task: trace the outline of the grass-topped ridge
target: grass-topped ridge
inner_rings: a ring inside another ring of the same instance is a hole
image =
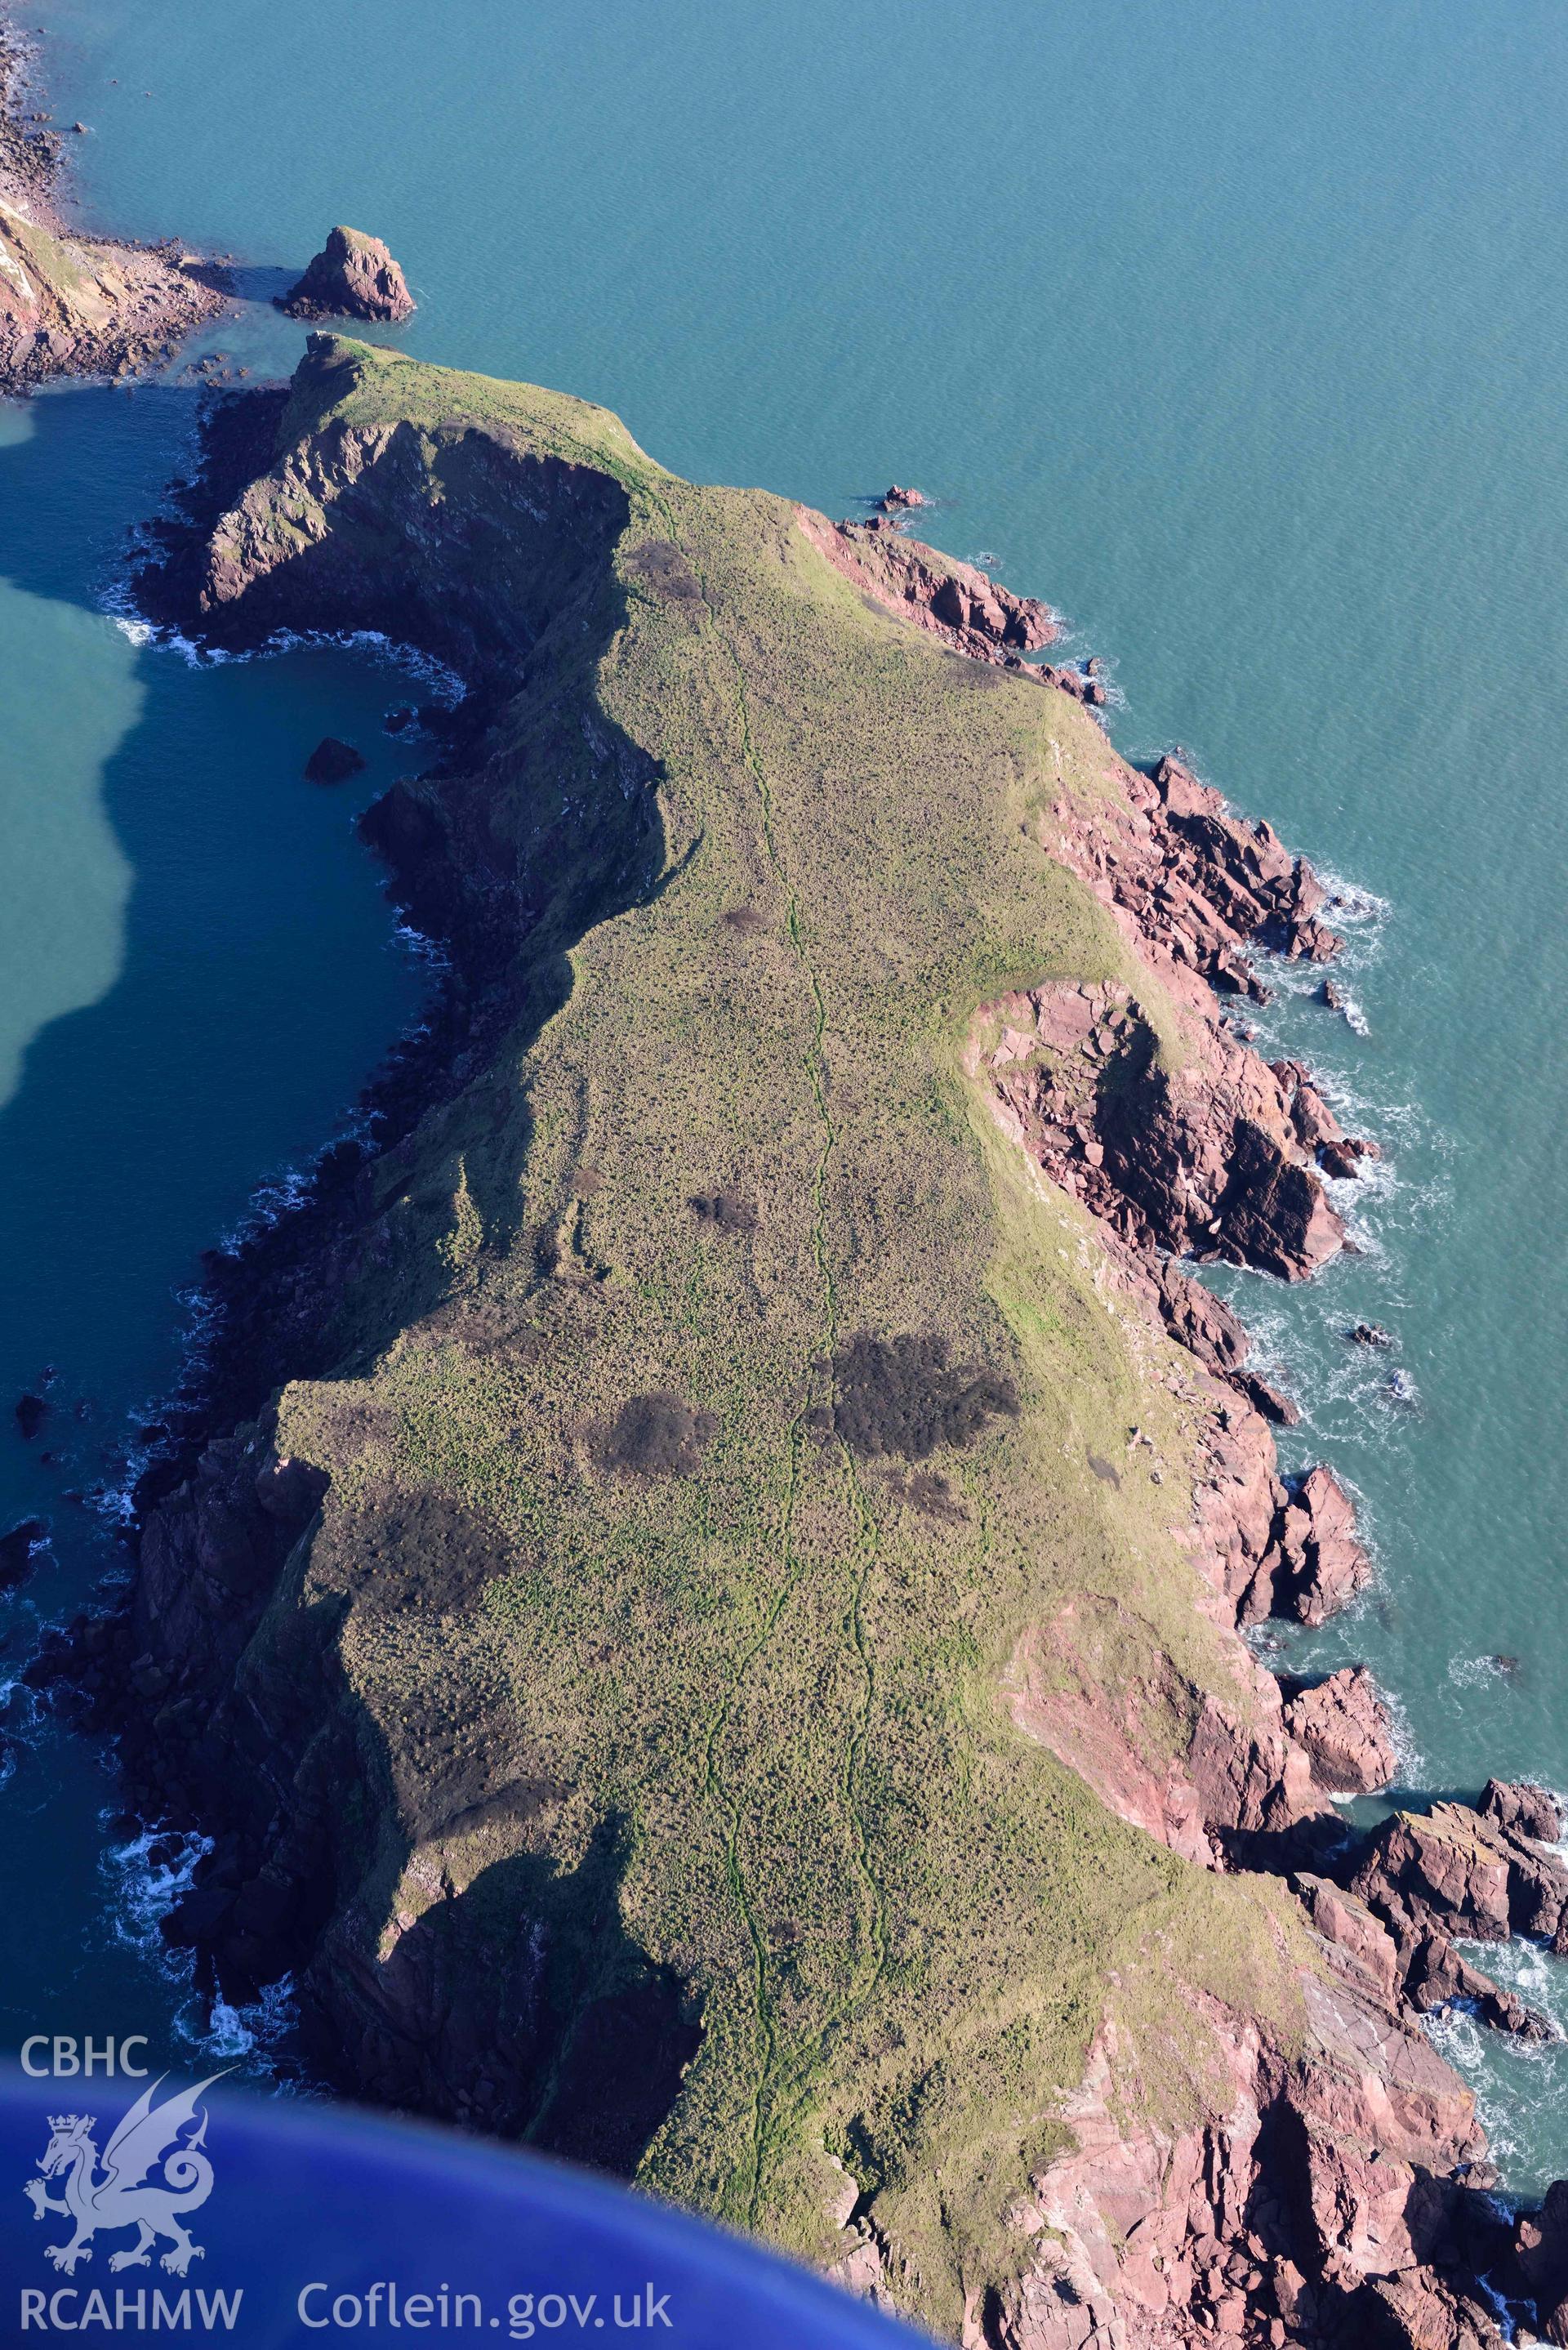
[[[1120,764],[1094,720],[1064,694],[960,658],[867,602],[770,494],[688,484],[657,466],[602,409],[323,337],[300,374],[268,474],[215,533],[209,613],[337,622],[399,605],[407,634],[483,665],[493,724],[473,769],[411,793],[478,907],[526,910],[505,936],[515,1013],[455,1095],[369,1172],[369,1232],[337,1300],[332,1372],[283,1392],[276,1447],[331,1473],[322,1517],[241,1668],[249,1703],[275,1714],[301,1621],[327,1631],[367,1796],[338,1852],[340,1906],[313,1979],[329,2010],[391,2018],[437,2079],[458,2080],[473,2002],[501,2100],[468,2108],[577,2151],[567,2109],[622,2091],[640,2116],[627,2154],[644,2184],[826,2261],[848,2172],[911,2309],[952,2331],[971,2293],[1022,2256],[1004,2214],[1069,2129],[1063,2110],[1109,2005],[1146,2108],[1199,2111],[1209,2062],[1191,1988],[1292,2026],[1291,1929],[1272,1891],[1194,1869],[1120,1821],[1011,1720],[1002,1690],[1019,1644],[1077,1601],[1116,1623],[1127,1676],[1169,1656],[1193,1688],[1237,1692],[1183,1543],[1198,1417],[1185,1360],[1106,1287],[1090,1221],[1007,1143],[964,1063],[972,1024],[1000,995],[1055,978],[1122,983],[1163,1026],[1159,993],[1101,905],[1042,845],[1043,807],[1116,794]],[[662,2094],[625,2092],[639,2029]]]

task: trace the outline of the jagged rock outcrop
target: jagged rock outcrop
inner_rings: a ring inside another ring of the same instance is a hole
[[[1548,1940],[1561,1953],[1568,1940],[1568,1870],[1560,1859],[1497,1818],[1456,1803],[1439,1803],[1427,1814],[1401,1811],[1375,1834],[1350,1879],[1349,1893],[1382,1923],[1395,1948],[1397,1975],[1404,1999],[1420,2013],[1446,2008],[1459,2001],[1470,2002],[1491,2026],[1535,2040],[1550,2036],[1551,2026],[1539,2013],[1464,1959],[1453,1945],[1458,1939],[1501,1941],[1517,1933]],[[1516,1790],[1490,1782],[1488,1795],[1506,1812],[1510,1798],[1539,1796],[1538,1790]],[[1539,1822],[1548,1815],[1526,1802],[1522,1812]]]
[[[1221,795],[1168,754],[1146,776],[1137,771],[1118,800],[1088,806],[1064,796],[1053,807],[1053,846],[1103,899],[1120,911],[1164,973],[1185,970],[1222,993],[1257,997],[1263,987],[1253,968],[1249,950],[1261,946],[1289,958],[1323,962],[1338,952],[1339,940],[1320,918],[1326,893],[1305,860],[1288,852],[1267,822],[1251,823],[1231,814]],[[1189,988],[1185,1000],[1202,1005],[1202,993]]]
[[[1386,1785],[1395,1774],[1397,1756],[1387,1711],[1369,1674],[1362,1668],[1344,1668],[1314,1686],[1301,1690],[1283,1707],[1285,1731],[1307,1752],[1317,1783],[1338,1793],[1371,1793]]]
[[[198,322],[223,307],[229,284],[222,269],[171,241],[154,245],[79,235],[64,225],[57,210],[61,150],[58,134],[22,122],[16,93],[26,59],[14,32],[0,26],[0,393],[17,393],[57,376],[127,376],[167,359]]]
[[[1060,982],[1002,999],[991,1010],[1002,1034],[982,1058],[1026,1148],[1053,1178],[1136,1247],[1248,1264],[1291,1280],[1309,1276],[1343,1247],[1345,1229],[1325,1194],[1296,1122],[1297,1089],[1214,1022],[1191,1033],[1189,1054],[1179,1063],[1164,1050],[1149,1015],[1124,983],[1081,983]]]
[[[323,785],[335,785],[348,780],[364,770],[367,761],[356,747],[336,737],[323,737],[311,753],[304,769],[306,780]]]
[[[1411,1927],[1482,1940],[1504,1940],[1518,1932],[1568,1947],[1568,1869],[1558,1856],[1508,1827],[1459,1803],[1437,1804],[1428,1814],[1400,1812],[1380,1830],[1355,1879],[1355,1889],[1371,1904]]]
[[[400,324],[416,309],[401,269],[382,241],[353,228],[337,224],[292,290],[277,298],[278,307],[292,316],[311,320],[336,317]]]
[[[1508,2258],[1501,2265],[1502,2289],[1532,2305],[1542,2339],[1555,2345],[1568,2345],[1568,2181],[1556,2181],[1548,2189],[1540,2211],[1521,2214],[1517,2220]]]
[[[1061,631],[1050,607],[1036,599],[1016,597],[976,567],[960,563],[891,529],[848,523],[834,526],[805,508],[799,510],[800,525],[814,544],[861,589],[961,653],[986,662],[1000,663],[1051,643]]]
[[[1097,1610],[1075,1602],[1044,1634],[1029,1633],[1019,1645],[1009,1679],[1007,1703],[1014,1721],[1084,1779],[1110,1808],[1185,1858],[1216,1869],[1262,1846],[1283,1851],[1292,1833],[1328,1824],[1333,1815],[1324,1788],[1314,1783],[1310,1757],[1285,1729],[1278,1683],[1241,1651],[1235,1659],[1236,1689],[1233,1703],[1195,1688],[1166,1659],[1146,1682],[1109,1690],[1094,1664]],[[1189,1725],[1180,1750],[1172,1755],[1158,1726],[1174,1717]],[[1315,1841],[1309,1833],[1288,1846],[1299,1856]]]
[[[1315,1627],[1344,1609],[1372,1579],[1372,1562],[1356,1533],[1354,1503],[1331,1470],[1319,1463],[1286,1491],[1272,1523],[1270,1541],[1251,1585],[1239,1599],[1238,1616],[1244,1624],[1274,1616]]]
[[[1563,1835],[1563,1813],[1556,1798],[1546,1790],[1532,1784],[1503,1782],[1494,1778],[1488,1781],[1477,1808],[1481,1815],[1517,1836],[1549,1843],[1556,1843]]]
[[[1304,1066],[1298,1061],[1282,1060],[1270,1066],[1287,1096],[1290,1118],[1298,1139],[1325,1173],[1343,1179],[1359,1174],[1364,1160],[1375,1160],[1381,1156],[1379,1146],[1368,1139],[1347,1135],[1313,1082]]]
[[[1436,2345],[1446,2350],[1496,2341],[1490,2308],[1474,2280],[1507,2246],[1507,2226],[1488,2197],[1449,2176],[1480,2144],[1469,2097],[1420,2033],[1400,2024],[1377,1981],[1349,1949],[1325,1942],[1336,1979],[1308,1985],[1301,2047],[1287,2054],[1242,2016],[1202,2018],[1228,2051],[1229,2080],[1213,2121],[1180,2133],[1129,2128],[1112,2116],[1116,2041],[1107,2033],[1071,2111],[1077,2147],[1044,2169],[1012,2214],[1022,2243],[1018,2279],[977,2300],[963,2336],[966,2350],[1173,2350],[1211,2339],[1336,2350]]]

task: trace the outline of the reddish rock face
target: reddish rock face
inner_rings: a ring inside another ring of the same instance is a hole
[[[1395,1773],[1397,1758],[1386,1711],[1367,1671],[1359,1668],[1345,1668],[1293,1699],[1283,1710],[1285,1730],[1307,1752],[1317,1783],[1334,1792],[1373,1792],[1387,1784]]]
[[[1323,1464],[1311,1470],[1277,1515],[1270,1549],[1259,1568],[1257,1582],[1242,1604],[1242,1620],[1256,1621],[1272,1615],[1316,1627],[1342,1610],[1372,1579],[1372,1562],[1356,1534],[1354,1504],[1332,1472]]]
[[[1064,798],[1052,812],[1060,829],[1053,846],[1107,903],[1117,909],[1165,977],[1172,967],[1199,976],[1224,993],[1260,997],[1263,991],[1247,952],[1255,944],[1293,958],[1324,962],[1338,951],[1339,939],[1318,918],[1325,892],[1308,864],[1286,850],[1270,826],[1236,816],[1220,795],[1168,755],[1147,775],[1131,767],[1122,772],[1123,795],[1090,810]],[[1189,986],[1178,991],[1185,1001],[1212,1014],[1207,994]]]
[[[1568,1907],[1568,1871],[1561,1860],[1463,1804],[1438,1803],[1427,1816],[1403,1812],[1384,1825],[1358,1873],[1355,1887],[1375,1906],[1421,1929],[1480,1939],[1503,1940],[1517,1931],[1545,1938],[1556,1937]]]
[[[1542,2210],[1518,2220],[1504,2282],[1534,2303],[1544,2340],[1555,2345],[1568,2345],[1568,2182],[1559,2181],[1549,2187]]]
[[[1059,982],[1003,1001],[992,1009],[1004,1024],[1002,1041],[987,1056],[992,1080],[1030,1153],[1046,1171],[1137,1248],[1251,1264],[1286,1279],[1304,1278],[1338,1252],[1345,1234],[1295,1129],[1291,1098],[1272,1069],[1215,1023],[1192,1032],[1190,1056],[1179,1069],[1167,1068],[1144,1009],[1124,984]]]
[[[797,509],[797,520],[805,536],[863,591],[965,655],[996,665],[1051,643],[1060,631],[1054,616],[1044,602],[1013,596],[980,569],[958,562],[889,528],[829,524],[806,509]],[[913,493],[904,501],[921,503]]]
[[[307,318],[339,317],[399,324],[411,315],[415,307],[401,270],[382,241],[339,224],[330,231],[325,244],[291,291],[279,300],[279,307],[292,316]]]
[[[195,325],[222,307],[228,284],[224,272],[169,242],[156,245],[81,237],[57,216],[55,199],[61,158],[61,134],[35,127],[46,118],[24,111],[26,58],[14,26],[0,21],[0,393],[14,395],[59,375],[124,378],[167,361]]]
[[[1325,2350],[1385,2349],[1478,2350],[1498,2339],[1489,2306],[1467,2278],[1505,2255],[1507,2226],[1484,2194],[1442,2176],[1475,2150],[1479,2139],[1469,2095],[1421,2035],[1401,2026],[1355,1950],[1325,1941],[1332,1976],[1308,1985],[1303,2045],[1288,2056],[1246,2020],[1201,2004],[1193,2028],[1222,2047],[1229,2076],[1209,2123],[1168,2136],[1150,2125],[1127,2131],[1113,2117],[1116,2036],[1106,2033],[1069,2115],[1077,2145],[1036,2177],[1011,2216],[1025,2249],[1019,2276],[976,2304],[961,2337],[972,2350],[1182,2350],[1213,2340]]]
[[[1478,1807],[1482,1816],[1517,1835],[1546,1842],[1557,1842],[1563,1835],[1563,1816],[1555,1798],[1541,1787],[1489,1779]]]

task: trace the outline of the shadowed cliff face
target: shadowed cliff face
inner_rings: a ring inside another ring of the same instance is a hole
[[[1370,1971],[1347,1970],[1281,1887],[1222,1865],[1278,1837],[1319,1856],[1326,1797],[1233,1624],[1248,1596],[1294,1591],[1333,1513],[1279,1485],[1266,1427],[1231,1384],[1245,1345],[1146,1243],[1208,1229],[1187,1201],[1248,1120],[1261,1139],[1219,1222],[1244,1258],[1304,1273],[1338,1242],[1284,1081],[1220,1032],[1199,962],[1161,952],[1088,844],[1147,835],[1146,797],[1075,696],[911,628],[844,577],[782,501],[676,482],[599,411],[317,338],[261,474],[204,533],[186,623],[240,644],[278,627],[387,627],[462,670],[472,699],[441,764],[383,802],[373,836],[452,957],[446,1008],[395,1077],[379,1146],[330,1170],[313,1210],[221,1272],[226,1314],[195,1473],[149,1499],[138,1591],[115,1651],[166,1700],[127,1724],[129,1761],[152,1803],[226,1830],[178,1932],[239,1990],[294,1965],[319,2062],[354,2088],[534,2136],[765,2233],[968,2339],[1054,2350],[1117,2319],[1151,2344],[1206,2330],[1212,2262],[1180,2248],[1244,2225],[1265,2113],[1302,2199],[1321,2116],[1339,2116],[1345,2210],[1355,2161],[1448,2169],[1475,2140],[1469,2101]],[[1141,1107],[1100,1080],[1094,1129],[1054,1158],[1008,1071],[1040,1076],[1071,993],[1139,1008]],[[1258,2227],[1324,2288],[1322,2341],[1367,2305],[1387,2230]],[[1124,2166],[1143,2167],[1175,2280],[1159,2293],[1112,2243]],[[1276,2294],[1240,2285],[1247,2326],[1295,2324]],[[1224,953],[1260,927],[1238,897]]]
[[[196,601],[200,621],[232,643],[257,643],[282,629],[378,629],[438,655],[472,683],[523,682],[527,658],[553,624],[614,592],[609,556],[627,528],[630,506],[623,485],[602,471],[532,450],[502,430],[482,430],[456,420],[426,428],[403,420],[367,428],[335,420],[312,432],[311,407],[330,399],[343,374],[330,338],[316,337],[277,432],[281,460],[264,485],[246,492],[212,534]]]

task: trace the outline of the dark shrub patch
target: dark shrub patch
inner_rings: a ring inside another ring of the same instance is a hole
[[[437,1494],[385,1489],[368,1495],[360,1511],[327,1526],[312,1556],[321,1586],[340,1591],[376,1617],[414,1611],[434,1615],[468,1612],[493,1577],[513,1571],[519,1564],[502,1531],[483,1513]]]
[[[763,916],[749,904],[727,910],[722,918],[725,924],[732,929],[743,934],[753,934],[767,928]]]
[[[701,595],[701,586],[677,546],[669,540],[649,540],[632,551],[627,558],[627,570],[657,591],[676,599],[699,600]]]
[[[658,1391],[627,1400],[610,1428],[598,1431],[593,1446],[601,1465],[646,1476],[696,1475],[701,1469],[701,1449],[718,1425],[714,1414],[695,1411],[667,1391]]]
[[[926,1514],[948,1523],[959,1524],[967,1523],[967,1513],[945,1477],[934,1471],[921,1471],[909,1476],[903,1488],[906,1498]]]
[[[893,1453],[921,1461],[941,1446],[964,1447],[976,1440],[988,1419],[999,1414],[1016,1416],[1019,1403],[1012,1382],[981,1365],[949,1365],[947,1342],[939,1336],[904,1336],[888,1342],[861,1332],[831,1358],[836,1391],[834,1403],[814,1417],[817,1425],[830,1429],[858,1453],[873,1456]]]
[[[452,1338],[463,1346],[470,1353],[483,1358],[503,1358],[522,1364],[538,1360],[545,1349],[542,1336],[516,1305],[503,1296],[481,1295],[451,1302],[430,1315],[425,1327],[440,1339]]]
[[[688,1203],[701,1222],[722,1233],[740,1234],[754,1231],[758,1220],[756,1208],[751,1201],[733,1192],[720,1191],[715,1193],[693,1195]]]

